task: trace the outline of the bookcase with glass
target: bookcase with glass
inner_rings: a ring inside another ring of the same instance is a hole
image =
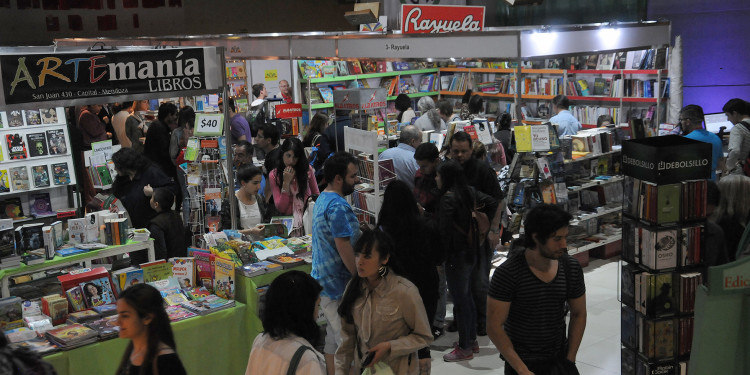
[[[695,292],[702,284],[704,268],[702,262],[706,248],[706,202],[707,180],[710,175],[710,145],[676,136],[663,136],[624,142],[623,148],[624,195],[623,214],[623,254],[621,300],[623,305],[621,314],[622,374],[642,374],[685,373],[690,357],[694,324]]]

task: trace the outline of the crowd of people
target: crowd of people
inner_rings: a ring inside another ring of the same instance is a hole
[[[513,150],[509,114],[498,116],[493,146],[503,159],[488,159],[485,149],[464,132],[455,132],[442,151],[433,143],[422,143],[422,131],[444,129],[449,121],[479,119],[483,98],[468,91],[458,116],[448,102],[422,98],[417,105],[420,117],[400,95],[396,102],[400,120],[414,125],[402,126],[398,146],[384,151],[380,157],[393,160],[397,179],[386,187],[376,226],[361,225],[346,198],[359,182],[356,157],[344,151],[343,130],[352,120],[342,111],[329,127],[329,117],[316,113],[304,138],[281,139],[278,127],[238,113],[234,103],[229,100],[235,181],[236,222],[241,233],[260,239],[264,224],[274,215],[293,216],[293,235],[303,233],[303,215],[312,199],[312,275],[292,271],[279,277],[270,285],[263,321],[264,333],[255,340],[246,373],[284,374],[290,364],[309,374],[348,374],[368,367],[387,365],[397,374],[430,373],[430,343],[446,330],[459,332],[452,351],[442,357],[447,362],[469,361],[478,350],[477,336],[488,335],[506,363],[505,374],[545,373],[554,368],[575,374],[575,359],[586,325],[585,288],[581,266],[565,252],[570,215],[555,205],[538,205],[525,214],[523,244],[489,278],[491,259],[502,233],[503,195],[490,162],[509,163]],[[184,255],[187,212],[179,213],[187,193],[185,172],[180,168],[188,138],[192,135],[195,114],[191,107],[165,103],[159,107],[157,118],[146,127],[142,111],[148,104],[147,100],[116,104],[110,121],[100,118],[101,105],[85,106],[78,117],[83,149],[98,141],[111,139],[123,147],[111,157],[117,172],[112,191],[127,209],[134,227],[148,227],[155,240],[157,259]],[[707,235],[717,240],[707,245],[706,260],[709,265],[722,264],[750,254],[750,234],[746,228],[750,217],[750,179],[745,162],[750,146],[750,103],[732,98],[723,109],[734,126],[730,134],[728,158],[724,159],[720,139],[703,128],[703,109],[691,104],[680,111],[679,128],[684,136],[712,144],[712,171],[724,172],[723,178],[712,173],[708,196],[709,220]],[[180,367],[168,322],[163,322],[163,309],[149,310],[147,298],[156,298],[147,285],[124,292],[117,305],[126,337],[132,340],[122,360],[120,373],[135,373],[145,363],[162,373],[162,366]],[[553,118],[560,135],[575,134],[582,126],[568,111],[569,101],[563,96],[553,99]],[[253,117],[267,94],[264,87],[254,87]],[[222,226],[232,226],[228,200],[222,204]],[[448,292],[453,300],[453,323],[445,322]],[[324,338],[317,329],[318,308],[327,323]],[[600,116],[597,126],[611,126],[615,121],[610,116]],[[145,262],[145,255],[133,254],[133,262]],[[262,165],[253,165],[253,157],[263,159]],[[565,305],[571,313],[566,325]],[[321,341],[323,354],[314,348]]]

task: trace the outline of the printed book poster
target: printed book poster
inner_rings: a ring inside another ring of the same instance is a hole
[[[70,177],[69,170],[67,162],[63,162],[61,163],[56,163],[51,165],[53,176],[53,180],[55,185],[66,185],[70,183]]]
[[[38,125],[42,123],[40,114],[39,110],[25,110],[24,112],[26,120],[26,124],[29,125]]]
[[[234,263],[230,260],[218,257],[215,257],[214,293],[218,296],[227,299],[234,299],[235,283],[234,285],[235,280]]]
[[[67,153],[67,148],[65,136],[65,131],[61,129],[56,129],[54,130],[48,130],[47,133],[48,151],[49,155],[58,155]]]
[[[27,167],[25,166],[10,168],[9,171],[14,192],[15,191],[20,191],[29,190],[30,186]]]
[[[32,166],[32,175],[35,188],[46,187],[50,187],[50,180],[48,171],[48,167],[49,166],[45,165]]]
[[[5,138],[6,138],[7,149],[8,155],[11,160],[18,160],[27,158],[26,145],[23,138],[20,134],[6,134]]]
[[[57,124],[58,122],[58,118],[56,110],[56,108],[49,108],[45,109],[41,109],[40,112],[41,120],[42,124]]]
[[[47,145],[46,140],[45,133],[31,133],[27,135],[27,143],[29,151],[29,157],[33,157],[44,156],[48,155]]]
[[[89,308],[102,305],[116,303],[116,299],[113,292],[108,276],[99,279],[83,282],[79,284],[83,291],[85,302]]]
[[[8,114],[8,123],[9,127],[19,127],[24,125],[22,114],[20,110],[13,110],[15,111],[10,111]]]
[[[36,217],[50,215],[56,213],[52,210],[50,197],[49,193],[42,193],[40,194],[34,194],[30,196],[29,205],[31,214]]]
[[[6,169],[2,169],[4,170],[0,170],[0,193],[9,192],[10,190],[10,183],[9,179],[8,170]]]

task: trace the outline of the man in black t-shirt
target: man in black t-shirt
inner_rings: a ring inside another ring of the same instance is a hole
[[[586,325],[586,310],[584,277],[582,269],[577,260],[567,254],[566,241],[571,215],[557,206],[538,205],[529,212],[524,223],[526,236],[524,241],[525,249],[513,255],[494,271],[490,287],[488,302],[488,334],[506,362],[504,374],[548,374],[551,368],[567,368],[570,374],[576,374],[575,361]],[[566,339],[565,306],[566,300],[570,307],[570,321]]]

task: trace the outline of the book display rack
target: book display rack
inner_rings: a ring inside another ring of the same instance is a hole
[[[622,307],[621,323],[622,357],[622,374],[648,374],[685,373],[690,357],[695,322],[696,290],[700,288],[704,277],[702,261],[706,246],[706,180],[710,175],[710,145],[677,136],[658,137],[626,141],[623,145],[623,171],[625,176],[623,184],[623,256],[621,297]]]
[[[221,221],[220,215],[222,202],[227,193],[226,161],[226,146],[225,137],[207,136],[190,137],[185,153],[187,190],[189,195],[189,206],[188,227],[193,234],[192,239],[193,246],[205,247],[203,242],[204,234],[208,232],[216,232],[220,230],[219,226]]]

